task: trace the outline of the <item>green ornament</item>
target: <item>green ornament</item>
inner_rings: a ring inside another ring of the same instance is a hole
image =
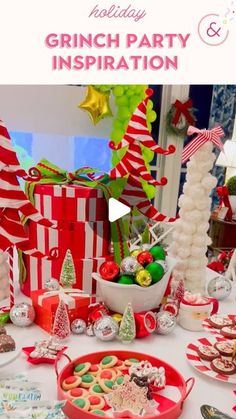
[[[159,264],[155,262],[151,262],[153,263],[148,264],[145,269],[151,274],[152,279],[152,283],[155,283],[161,280],[164,274],[164,268]]]
[[[132,276],[125,275],[121,275],[118,280],[118,282],[119,284],[130,285],[134,284],[134,281]]]
[[[113,91],[114,95],[120,97],[118,96],[122,96],[124,94],[124,90],[122,86],[118,85],[114,87]]]
[[[152,255],[154,260],[165,260],[166,258],[166,254],[164,249],[160,246],[156,246],[152,247],[149,251]]]

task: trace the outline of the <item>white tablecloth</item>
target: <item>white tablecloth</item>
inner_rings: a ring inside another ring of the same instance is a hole
[[[200,406],[203,404],[208,404],[216,407],[231,416],[236,417],[231,408],[236,404],[236,399],[232,391],[236,389],[236,385],[226,383],[217,381],[199,373],[189,365],[186,359],[185,352],[186,345],[191,342],[195,341],[199,338],[213,336],[204,331],[200,332],[189,332],[177,326],[171,334],[166,336],[156,335],[140,340],[136,340],[130,345],[124,345],[118,341],[107,342],[105,343],[98,340],[94,337],[90,337],[83,335],[72,335],[67,343],[68,347],[67,353],[72,359],[84,354],[91,352],[113,349],[127,349],[147,353],[164,360],[174,366],[186,379],[193,376],[196,380],[194,388],[186,400],[181,418],[184,419],[200,419]],[[26,371],[30,380],[43,383],[43,399],[55,399],[57,396],[57,388],[55,371],[53,366],[44,364],[34,366],[26,362],[26,356],[22,353],[17,359],[7,366],[0,368],[0,377],[4,374],[21,372]],[[7,329],[22,346],[32,346],[36,340],[42,339],[48,336],[43,330],[34,325],[27,328],[18,328],[10,324]],[[236,286],[230,297],[220,303],[220,313],[236,314],[235,304]],[[28,301],[25,296],[19,295],[16,301]],[[64,365],[62,359],[60,364]]]

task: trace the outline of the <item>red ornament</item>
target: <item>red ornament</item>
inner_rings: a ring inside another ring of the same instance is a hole
[[[88,324],[94,323],[98,320],[104,315],[110,314],[108,309],[105,305],[104,303],[96,303],[94,304],[90,304],[88,310]]]
[[[144,251],[140,253],[139,254],[137,257],[137,261],[143,266],[144,266],[152,262],[153,262],[153,257],[151,253],[147,251]]]
[[[116,262],[110,261],[106,261],[100,266],[99,271],[100,276],[105,280],[110,281],[114,280],[119,274],[120,270],[119,266]]]

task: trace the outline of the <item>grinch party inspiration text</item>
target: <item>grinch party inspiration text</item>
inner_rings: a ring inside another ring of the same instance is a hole
[[[64,33],[50,33],[45,38],[45,43],[46,47],[52,49],[51,66],[52,70],[65,70],[80,71],[93,69],[105,71],[124,70],[151,70],[155,71],[162,70],[177,70],[179,65],[179,57],[175,53],[187,47],[190,34],[170,33],[137,34],[133,33],[124,34],[114,33],[82,34],[78,33],[74,34]],[[53,54],[58,48],[61,54]],[[176,51],[172,54],[167,54],[168,50]],[[98,49],[99,53],[93,53]],[[137,49],[141,51],[137,55]],[[73,54],[67,53],[73,50]],[[108,55],[107,50],[112,52]]]

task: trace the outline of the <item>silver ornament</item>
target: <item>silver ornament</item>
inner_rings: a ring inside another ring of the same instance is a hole
[[[59,290],[60,286],[59,281],[54,278],[51,278],[47,279],[44,285],[44,287],[50,291],[54,291]]]
[[[72,333],[77,334],[83,334],[86,330],[86,322],[82,319],[75,319],[71,324],[71,329]]]
[[[209,281],[207,288],[208,293],[210,297],[216,298],[218,300],[223,300],[229,296],[231,292],[232,288],[232,286],[231,281],[223,276],[217,276]]]
[[[132,256],[128,256],[123,259],[120,266],[122,274],[123,273],[129,275],[134,275],[138,270],[142,268],[142,265],[139,264],[136,258]]]
[[[93,324],[89,324],[91,325],[87,326],[86,333],[87,336],[92,337],[95,335],[94,332]]]
[[[176,325],[176,318],[170,313],[166,311],[162,311],[156,314],[157,326],[155,332],[158,334],[166,335],[172,332]]]
[[[20,327],[26,327],[32,324],[35,318],[35,311],[32,305],[24,302],[23,303],[17,304],[12,307],[10,311],[10,318],[13,324]]]
[[[119,330],[119,326],[118,324],[112,317],[108,316],[103,316],[103,317],[96,321],[94,325],[94,330],[95,336],[99,339],[103,341],[109,341],[114,339],[117,335]]]
[[[168,269],[168,267],[167,262],[164,260],[155,260],[155,264],[156,263],[160,264],[163,268],[164,269],[164,273],[166,273]]]

